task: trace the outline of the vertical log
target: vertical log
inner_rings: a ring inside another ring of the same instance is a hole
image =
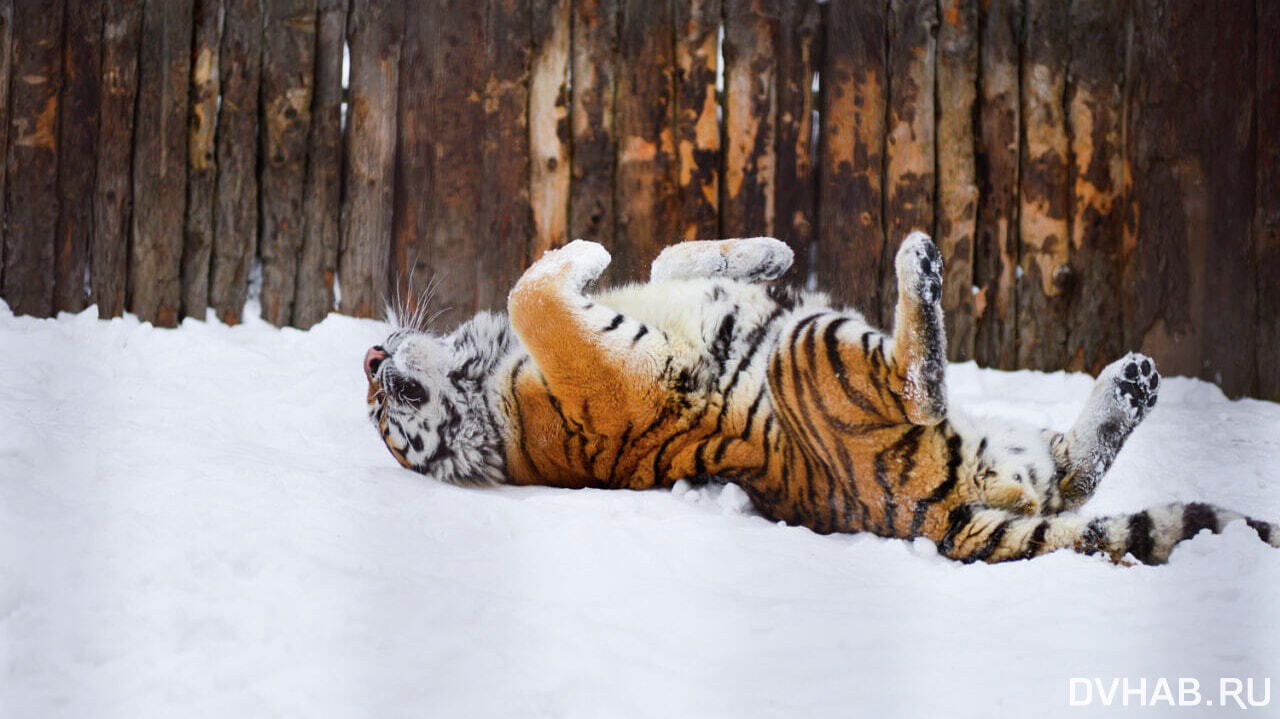
[[[219,47],[224,0],[196,0],[193,19],[191,98],[187,144],[187,206],[182,266],[182,314],[204,320],[208,306],[210,261],[214,234],[213,208],[216,178],[215,138],[220,80],[219,65]]]
[[[1133,3],[1134,55],[1128,134],[1133,177],[1132,242],[1135,247],[1128,282],[1136,293],[1126,329],[1126,343],[1153,356],[1169,374],[1189,374],[1216,382],[1231,396],[1252,390],[1256,376],[1256,338],[1257,284],[1250,230],[1257,177],[1253,125],[1255,51],[1253,44],[1238,39],[1253,36],[1256,17],[1251,6],[1236,4],[1208,7],[1141,0]]]
[[[4,206],[6,191],[8,138],[10,122],[9,90],[12,61],[13,23],[13,0],[0,0],[0,211]],[[2,295],[4,269],[5,223],[0,221],[0,295]]]
[[[432,186],[432,170],[436,155],[432,143],[437,121],[433,104],[438,62],[435,46],[443,29],[436,29],[452,21],[436,4],[430,4],[424,12],[408,12],[404,18],[404,35],[399,64],[397,109],[394,130],[394,207],[391,219],[391,272],[393,302],[404,311],[414,311],[421,296],[432,283],[431,273],[468,274],[469,267],[438,267],[431,264],[430,245],[436,189]],[[386,112],[373,104],[370,113]],[[354,237],[353,242],[368,242],[367,238]]]
[[[820,140],[821,185],[819,191],[818,260],[816,270],[819,287],[831,293],[834,299],[854,307],[872,319],[880,316],[879,278],[885,261],[885,241],[883,219],[883,168],[888,81],[884,43],[887,31],[887,6],[883,3],[838,2],[826,5],[825,61],[821,77],[822,106]]]
[[[815,128],[815,96],[813,84],[822,50],[821,44],[820,5],[812,0],[781,3],[780,29],[777,41],[778,104],[775,210],[775,235],[789,245],[795,253],[795,263],[782,280],[801,287],[807,282],[810,270],[810,245],[813,240],[816,221]]]
[[[482,309],[505,309],[507,295],[530,258],[528,246],[534,235],[534,214],[530,202],[530,173],[529,86],[531,35],[529,16],[531,9],[529,0],[490,0],[485,61],[488,69],[484,106],[484,123],[482,216],[487,224],[479,250],[478,307]],[[557,170],[569,171],[569,157],[557,158]]]
[[[98,129],[102,27],[102,10],[97,0],[67,0],[63,54],[64,81],[59,124],[58,183],[59,213],[56,237],[54,309],[77,312],[85,307],[88,297],[86,282],[90,240],[92,233],[92,204],[83,200],[92,194],[95,151]]]
[[[334,302],[334,284],[337,272],[341,194],[342,145],[341,120],[343,52],[348,4],[347,0],[319,0],[317,6],[313,101],[308,141],[306,176],[303,195],[303,243],[299,260],[293,322],[298,327],[306,329],[323,320],[332,309]]]
[[[260,137],[262,143],[260,201],[261,213],[262,317],[277,327],[291,322],[296,291],[298,257],[304,242],[303,194],[312,103],[316,23],[316,0],[273,0],[267,8],[264,38],[261,95],[263,104]]]
[[[888,328],[892,323],[897,294],[896,272],[892,261],[898,245],[913,230],[932,232],[934,227],[935,153],[935,98],[937,3],[933,0],[891,0],[888,69],[890,81],[886,176],[888,245],[881,277],[881,325]]]
[[[484,159],[482,142],[476,142],[476,130],[484,127],[485,44],[474,41],[485,34],[486,14],[484,6],[440,0],[435,21],[435,57],[431,91],[432,123],[429,128],[433,157],[430,203],[431,219],[427,236],[427,258],[436,283],[436,300],[441,307],[452,308],[448,319],[452,325],[464,321],[475,312],[478,300],[477,276],[482,239],[475,230],[483,226],[481,213]],[[523,255],[522,246],[515,251]]]
[[[979,319],[975,336],[975,357],[982,364],[1009,370],[1015,367],[1017,329],[1015,272],[1018,260],[1018,213],[1020,107],[1019,68],[1022,17],[1021,0],[988,0],[980,12],[980,41],[979,140],[976,158],[980,188],[977,221],[977,244],[974,277],[979,290],[975,296],[974,314]]]
[[[214,217],[214,244],[208,300],[222,321],[228,324],[239,323],[245,303],[249,270],[256,252],[258,225],[258,183],[257,179],[259,99],[263,27],[263,0],[227,0],[220,54],[220,70],[222,78],[222,104],[219,113],[216,145],[217,183]]]
[[[139,59],[139,100],[135,127],[133,193],[136,201],[132,221],[128,308],[142,319],[163,327],[176,326],[180,307],[180,279],[186,193],[186,149],[192,15],[192,4],[186,1],[156,2],[150,0],[144,5],[141,53]]]
[[[346,132],[339,270],[342,290],[340,304],[342,313],[363,317],[381,317],[388,294],[388,266],[393,228],[393,203],[395,192],[396,113],[400,60],[405,18],[404,7],[398,1],[353,0],[347,28],[350,57],[349,96]]]
[[[1070,262],[1070,189],[1067,133],[1063,100],[1069,59],[1069,5],[1059,0],[1026,0],[1022,79],[1023,157],[1020,178],[1019,220],[1021,277],[1018,289],[1018,366],[1046,370],[1059,368],[1065,364],[1066,314],[1073,286],[1073,274]]]
[[[1258,265],[1257,361],[1258,377],[1257,397],[1280,402],[1280,322],[1280,3],[1258,1],[1256,34],[1257,50],[1257,172],[1255,223],[1254,228]]]
[[[721,15],[721,0],[692,0],[674,4],[676,33],[675,48],[676,67],[675,92],[676,139],[680,204],[677,232],[681,240],[714,238],[720,235],[719,214],[720,127],[716,86],[718,33]]]
[[[129,230],[132,216],[132,182],[134,122],[138,84],[138,62],[141,27],[141,0],[107,0],[103,4],[103,35],[100,96],[101,106],[92,199],[94,217],[90,256],[91,302],[97,304],[100,317],[118,316],[123,313],[126,286]]]
[[[569,148],[570,138],[568,114],[569,106],[568,74],[570,50],[570,0],[535,0],[532,4],[532,62],[529,92],[530,178],[529,192],[532,200],[535,233],[530,251],[531,257],[539,257],[545,250],[566,244],[568,229],[568,198],[570,174]],[[518,252],[520,248],[512,247],[508,251]]]
[[[1123,174],[1123,93],[1126,52],[1125,5],[1108,0],[1073,0],[1070,7],[1071,78],[1067,90],[1067,125],[1070,130],[1074,199],[1071,217],[1071,283],[1066,311],[1066,368],[1096,372],[1123,352],[1121,285],[1125,258],[1122,244]]]
[[[675,220],[679,197],[673,121],[674,24],[671,6],[667,3],[644,0],[624,0],[621,20],[616,101],[616,126],[618,137],[616,193],[617,221],[611,278],[629,280],[647,277],[650,264],[665,245],[678,239]]]
[[[937,87],[938,106],[937,133],[938,201],[935,238],[944,259],[943,306],[948,342],[948,356],[953,362],[973,359],[975,323],[972,289],[974,285],[973,269],[978,193],[975,160],[975,109],[978,69],[978,0],[942,0],[940,24]]]
[[[46,317],[53,313],[55,232],[59,213],[57,177],[59,96],[62,83],[63,4],[48,6],[31,2],[18,2],[14,7],[9,127],[4,204],[5,232],[3,252],[4,277],[0,292],[14,313]]]
[[[770,0],[726,0],[724,49],[725,69],[725,173],[722,187],[721,220],[722,232],[727,236],[744,237],[774,234],[775,204],[777,96],[776,37],[778,33],[778,4]]]
[[[613,0],[574,0],[572,27],[572,69],[573,81],[571,90],[572,168],[570,199],[570,236],[595,241],[612,248],[614,235],[614,174],[617,151],[614,120],[618,15],[618,3]]]

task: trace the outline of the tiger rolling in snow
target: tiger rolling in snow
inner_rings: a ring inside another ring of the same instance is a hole
[[[688,242],[668,247],[653,263],[650,282],[587,294],[584,289],[608,266],[610,255],[597,244],[579,241],[547,253],[524,274],[509,295],[507,316],[482,312],[445,337],[405,327],[366,354],[369,415],[394,457],[403,465],[444,482],[642,489],[669,486],[683,478],[718,477],[741,486],[761,514],[822,533],[867,531],[886,537],[932,539],[943,555],[966,562],[1028,558],[1065,548],[1161,564],[1176,543],[1241,518],[1266,542],[1280,547],[1280,533],[1270,524],[1202,503],[1165,505],[1134,514],[1090,519],[1074,513],[1093,493],[1125,441],[1156,403],[1160,377],[1150,358],[1130,353],[1103,370],[1076,424],[1064,432],[969,419],[947,404],[940,254],[924,233],[912,233],[895,256],[899,290],[892,336],[871,327],[857,312],[833,308],[826,296],[769,284],[792,264],[791,250],[773,238]]]

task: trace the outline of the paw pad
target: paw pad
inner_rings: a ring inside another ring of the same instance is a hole
[[[903,242],[898,252],[896,263],[900,283],[904,287],[913,289],[925,303],[931,304],[941,300],[942,273],[942,257],[936,245],[922,232],[913,232]]]
[[[1155,406],[1157,401],[1160,376],[1150,359],[1142,355],[1133,354],[1125,358],[1116,387],[1119,398],[1140,414]]]

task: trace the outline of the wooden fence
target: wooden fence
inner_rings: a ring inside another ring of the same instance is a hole
[[[788,280],[816,284],[885,324],[893,302],[892,256],[897,243],[913,227],[930,230],[945,254],[950,355],[998,367],[1095,369],[1131,347],[1153,353],[1167,372],[1214,379],[1228,392],[1280,399],[1280,5],[1266,0],[1221,3],[1139,0],[594,0],[0,0],[0,194],[4,204],[0,292],[15,312],[44,316],[97,303],[104,317],[127,310],[166,327],[211,307],[228,323],[240,319],[254,262],[261,262],[261,312],[271,323],[310,327],[335,306],[357,316],[378,316],[391,296],[438,282],[436,300],[457,322],[478,308],[502,307],[509,286],[533,257],[576,236],[603,242],[614,253],[613,280],[639,278],[662,245],[684,239],[769,234],[791,243],[800,259]],[[343,86],[343,47],[349,49],[349,81]]]

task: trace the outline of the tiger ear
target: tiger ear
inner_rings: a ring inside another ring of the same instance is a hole
[[[505,317],[482,311],[467,322],[457,328],[451,337],[454,350],[459,353],[458,358],[461,362],[461,375],[469,379],[479,381],[491,373],[499,361],[509,352],[512,334]]]

